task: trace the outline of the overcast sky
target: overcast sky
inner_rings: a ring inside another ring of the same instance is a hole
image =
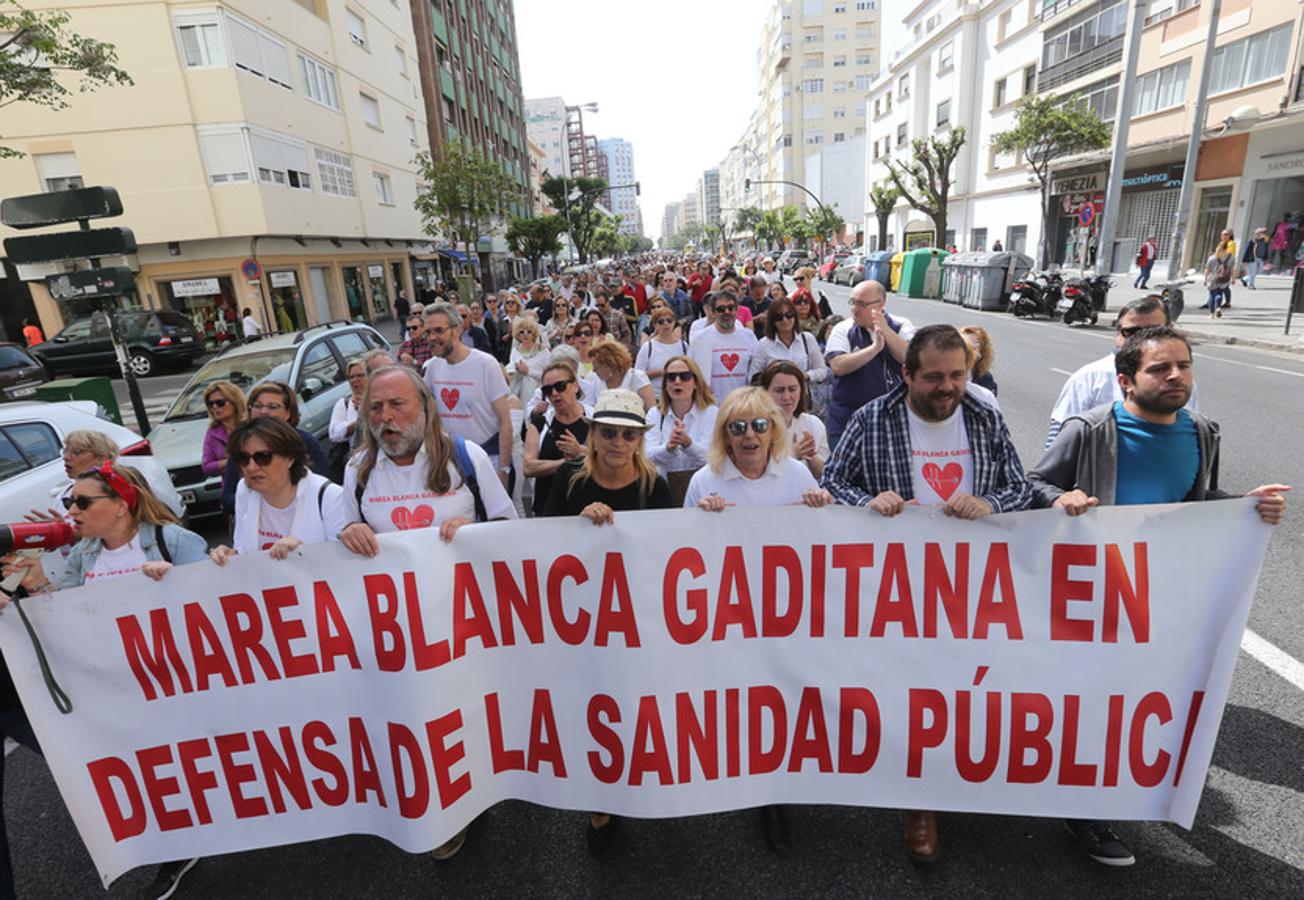
[[[716,166],[742,134],[756,102],[758,82],[755,59],[762,27],[774,0],[660,0],[654,3],[620,0],[514,0],[524,97],[562,96],[569,105],[597,102],[599,113],[585,113],[585,131],[600,138],[619,137],[632,143],[645,231],[649,237],[658,237],[664,206],[693,190],[703,170]],[[918,0],[883,0],[883,48],[900,46],[905,34],[900,19]]]

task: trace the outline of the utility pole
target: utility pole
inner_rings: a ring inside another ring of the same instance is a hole
[[[1134,0],[1132,16],[1125,38],[1124,65],[1114,124],[1114,139],[1105,200],[1098,234],[1096,268],[1097,273],[1108,275],[1113,273],[1113,247],[1121,196],[1122,182],[1125,168],[1137,66],[1143,27],[1149,0]]]
[[[1179,277],[1189,214],[1188,208],[1191,204],[1200,144],[1204,129],[1207,105],[1207,94],[1211,71],[1211,65],[1221,8],[1221,0],[1212,0],[1196,99],[1193,107],[1190,136],[1188,143],[1179,195],[1172,232],[1167,278],[1171,282]]]

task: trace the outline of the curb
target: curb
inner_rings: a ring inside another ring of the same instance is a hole
[[[1189,336],[1203,342],[1237,346],[1290,353],[1296,355],[1304,355],[1304,336],[1291,341],[1290,336],[1284,334],[1282,340],[1246,337],[1209,332],[1194,328],[1185,327],[1179,322],[1177,327]]]

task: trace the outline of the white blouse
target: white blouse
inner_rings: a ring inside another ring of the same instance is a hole
[[[670,471],[691,471],[705,465],[715,426],[718,409],[715,405],[702,409],[694,405],[682,420],[691,442],[690,446],[668,450],[665,446],[677,418],[671,410],[663,420],[659,407],[655,406],[648,411],[646,419],[650,427],[645,436],[644,453],[663,477]]]

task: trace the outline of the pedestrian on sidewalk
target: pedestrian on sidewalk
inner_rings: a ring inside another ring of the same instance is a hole
[[[1222,307],[1226,306],[1223,295],[1232,281],[1235,256],[1224,237],[1207,260],[1204,269],[1206,287],[1208,291],[1207,305],[1209,318],[1220,318],[1222,314]]]
[[[44,342],[45,338],[40,328],[32,318],[26,318],[22,331],[27,347],[33,347]]]
[[[1136,258],[1136,262],[1140,270],[1139,274],[1134,283],[1135,288],[1145,290],[1148,286],[1148,282],[1157,254],[1157,242],[1155,236],[1148,236],[1141,244]]]
[[[406,297],[402,289],[398,289],[394,305],[396,319],[400,324],[399,338],[400,342],[407,339],[408,333],[408,326],[407,321],[411,313],[412,309],[411,303]]]
[[[1226,244],[1226,251],[1230,258],[1231,276],[1223,290],[1220,305],[1221,309],[1231,308],[1231,292],[1230,287],[1235,275],[1238,246],[1231,229],[1224,229],[1220,235],[1220,241]]]
[[[263,334],[263,328],[254,316],[251,308],[245,307],[242,313],[242,334],[246,342],[255,339]]]
[[[1269,254],[1269,242],[1266,228],[1260,227],[1255,230],[1252,240],[1247,242],[1242,258],[1243,268],[1242,284],[1251,289],[1256,289],[1256,277],[1263,269]]]

